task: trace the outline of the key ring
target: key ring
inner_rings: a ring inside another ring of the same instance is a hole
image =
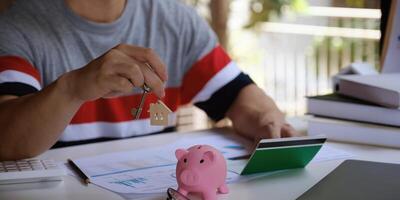
[[[151,91],[151,88],[146,85],[145,83],[142,87],[142,90],[143,88],[144,92],[148,92],[147,93]]]
[[[167,196],[168,194],[167,200],[191,200],[185,196],[184,195],[180,193],[176,190],[172,188],[168,188],[167,191]]]

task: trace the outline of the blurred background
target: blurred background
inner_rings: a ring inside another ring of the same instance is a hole
[[[353,62],[367,62],[379,69],[379,41],[381,36],[380,27],[381,12],[380,8],[381,0],[180,0],[195,7],[199,13],[206,18],[219,37],[220,42],[243,70],[250,75],[261,88],[276,101],[280,109],[288,116],[304,115],[306,110],[305,97],[308,96],[324,94],[332,92],[332,81],[330,77]],[[178,116],[178,129],[183,131],[199,129],[230,124],[226,119],[216,124],[208,120],[207,116],[200,110],[191,105],[181,109]]]

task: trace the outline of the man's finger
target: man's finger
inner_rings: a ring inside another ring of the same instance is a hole
[[[151,70],[149,66],[146,66],[146,64],[139,64],[143,74],[146,85],[150,87],[155,94],[160,98],[165,96],[165,93],[163,81]]]
[[[300,133],[295,130],[292,126],[288,124],[284,124],[281,130],[282,137],[291,137],[300,136]]]
[[[123,93],[117,92],[110,92],[103,97],[103,98],[107,98],[105,99],[109,98],[113,98],[118,97],[123,95]]]
[[[280,138],[281,136],[281,126],[275,123],[272,123],[268,124],[269,129],[271,138]]]
[[[108,78],[107,82],[110,88],[111,93],[120,93],[124,94],[132,92],[134,87],[130,81],[127,78],[119,76],[120,75],[117,75],[109,77]]]
[[[115,49],[117,49],[121,51],[127,55],[134,58],[139,61],[145,63],[149,63],[154,70],[155,72],[160,78],[163,82],[167,81],[168,77],[165,64],[164,64],[159,56],[152,49],[143,47],[132,46],[130,45],[121,44],[115,47]]]
[[[130,63],[130,64],[116,66],[114,67],[118,68],[117,71],[118,75],[128,79],[135,87],[142,87],[145,82],[143,73],[142,72],[140,68],[140,66],[135,63]]]
[[[144,83],[144,77],[143,75],[140,67],[134,59],[128,56],[121,51],[116,49],[114,50],[113,51],[113,58],[109,61],[107,61],[111,63],[107,63],[109,68],[108,70],[113,72],[112,73],[112,74],[116,74],[121,76],[129,80],[134,86],[138,87],[142,87]]]

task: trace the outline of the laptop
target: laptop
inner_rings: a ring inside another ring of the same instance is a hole
[[[297,200],[378,200],[400,200],[400,164],[395,164],[374,162],[357,160],[346,160],[330,173],[310,189],[300,196]]]

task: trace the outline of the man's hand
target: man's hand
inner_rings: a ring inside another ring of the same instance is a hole
[[[65,80],[66,90],[67,94],[72,98],[83,102],[97,99],[103,97],[113,97],[132,92],[134,87],[142,87],[144,83],[151,88],[154,93],[159,97],[163,97],[165,95],[163,83],[167,80],[167,76],[166,67],[156,53],[152,49],[135,46],[127,45],[118,45],[103,55],[81,68],[70,72],[61,77],[60,80]]]
[[[228,111],[227,116],[232,120],[234,128],[238,133],[251,139],[257,140],[264,138],[275,138],[297,136],[298,134],[290,125],[286,123],[284,115],[277,107],[273,100],[266,95],[262,90],[255,85],[249,85],[241,90],[238,96]]]

